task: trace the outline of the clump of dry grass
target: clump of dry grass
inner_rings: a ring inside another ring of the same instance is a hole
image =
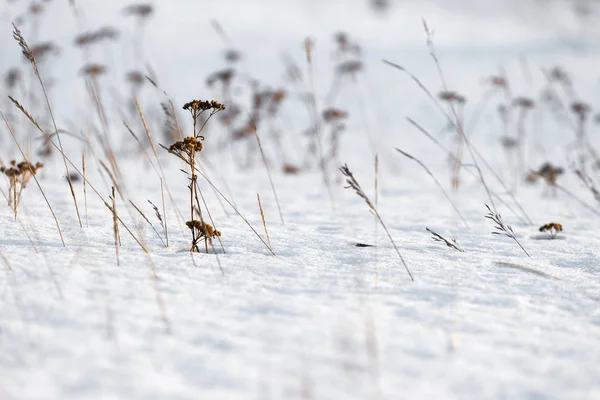
[[[26,161],[22,161],[18,163],[14,160],[10,160],[9,166],[0,166],[0,172],[6,176],[9,182],[9,190],[10,194],[8,197],[8,205],[13,207],[15,219],[17,218],[18,208],[23,190],[25,189],[31,178],[37,174],[38,170],[44,167],[43,163],[37,162],[36,164]]]
[[[339,169],[346,178],[346,183],[349,185],[345,188],[350,188],[354,190],[357,195],[365,200],[371,212],[373,212],[382,226],[392,244],[408,274],[412,281],[415,281],[412,274],[393,239],[381,217],[378,211],[371,201],[365,193],[356,179],[351,172],[346,164]]]

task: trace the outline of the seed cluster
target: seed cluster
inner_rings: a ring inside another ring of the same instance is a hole
[[[557,234],[563,230],[562,224],[558,223],[551,222],[543,225],[539,229],[540,232],[547,232],[553,240],[557,235]]]

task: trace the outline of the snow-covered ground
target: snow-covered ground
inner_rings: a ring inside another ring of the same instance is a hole
[[[201,187],[224,245],[214,242],[217,254],[189,254],[190,236],[167,195],[165,202],[169,239],[168,248],[128,202],[133,201],[162,233],[148,200],[162,207],[159,175],[121,123],[124,118],[141,138],[144,128],[125,102],[129,93],[114,70],[124,73],[140,63],[127,59],[135,30],[120,13],[122,2],[75,2],[91,29],[118,19],[124,30],[123,44],[94,50],[92,60],[110,65],[109,75],[101,81],[115,153],[123,175],[123,199],[117,201],[118,214],[149,251],[147,255],[122,226],[118,266],[111,213],[88,185],[86,222],[82,179],[74,183],[84,226],[80,229],[64,173],[63,160],[56,152],[39,173],[40,183],[55,211],[65,239],[63,246],[47,206],[33,180],[24,191],[17,222],[9,205],[0,206],[0,399],[516,399],[600,399],[600,204],[569,169],[567,146],[576,138],[572,127],[548,106],[539,106],[527,117],[527,168],[535,169],[547,160],[566,169],[558,181],[569,193],[548,194],[543,185],[518,185],[515,196],[533,223],[529,224],[488,168],[481,167],[498,209],[530,257],[508,237],[493,235],[494,223],[485,217],[489,198],[471,166],[464,169],[461,189],[452,192],[447,155],[405,120],[407,115],[430,131],[444,146],[454,149],[453,135],[436,106],[409,76],[380,62],[384,58],[408,68],[435,96],[443,87],[427,49],[421,17],[428,22],[448,87],[467,96],[467,135],[509,187],[514,182],[499,140],[504,133],[496,109],[505,96],[497,93],[485,102],[485,77],[505,73],[514,96],[526,95],[538,102],[547,83],[542,72],[559,64],[572,75],[572,90],[553,85],[566,107],[575,99],[596,104],[598,35],[559,2],[541,18],[541,8],[515,1],[396,2],[385,16],[371,12],[364,2],[187,2],[159,3],[144,30],[144,56],[178,108],[193,98],[219,98],[220,90],[206,88],[205,75],[226,65],[221,56],[225,45],[209,21],[216,19],[245,58],[240,70],[275,88],[284,83],[283,53],[298,61],[307,82],[303,43],[307,36],[314,38],[314,76],[318,107],[335,106],[350,112],[347,130],[341,135],[340,162],[347,163],[368,196],[374,201],[374,152],[380,155],[377,208],[413,275],[412,282],[388,238],[364,202],[345,186],[335,164],[327,166],[333,189],[329,195],[320,170],[314,167],[297,175],[282,175],[280,159],[301,165],[310,119],[302,102],[290,100],[272,125],[283,129],[283,156],[275,145],[267,123],[260,132],[285,222],[281,223],[273,192],[252,137],[220,148],[225,133],[217,119],[209,122],[200,167],[266,241],[256,194],[260,193],[274,256],[232,208],[201,179]],[[49,2],[38,35],[58,42],[63,57],[42,64],[41,72],[57,81],[50,91],[60,127],[91,138],[101,126],[78,72],[82,59],[70,43],[79,29],[67,2]],[[335,102],[325,104],[334,68],[332,33],[344,29],[362,45],[365,71],[345,84]],[[189,199],[182,161],[157,148],[176,207],[186,213]],[[156,141],[168,145],[160,135],[162,94],[147,84],[138,95]],[[110,183],[99,162],[108,163],[100,150],[86,150],[88,181],[108,200]],[[15,115],[10,119],[19,138],[33,150],[43,142],[4,99],[0,109]],[[10,37],[10,22],[20,9],[13,3],[3,15],[4,57],[27,69]],[[464,223],[428,174],[418,164],[394,151],[396,146],[423,161],[448,192],[464,219]],[[2,162],[21,157],[6,128],[1,125]],[[68,155],[79,167],[83,148],[79,141],[63,135]],[[537,229],[547,222],[561,222],[565,230],[553,241]],[[459,243],[461,253],[432,240],[427,228]],[[234,157],[245,161],[247,151],[254,152],[254,167],[241,169]],[[42,101],[38,99],[36,117],[51,131]],[[27,108],[31,98],[20,90],[13,93]],[[186,133],[191,129],[188,113],[179,115]],[[596,125],[589,124],[590,139],[597,146]],[[26,39],[33,29],[25,21],[20,27]],[[516,135],[516,112],[508,133]],[[150,146],[144,149],[156,165]],[[8,195],[4,177],[1,190]]]

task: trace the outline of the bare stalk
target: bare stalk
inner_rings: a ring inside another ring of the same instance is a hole
[[[353,189],[358,196],[364,199],[367,204],[369,208],[376,216],[386,233],[398,255],[410,278],[413,282],[414,280],[413,276],[387,228],[381,217],[379,213],[373,204],[364,192],[350,170],[346,164],[339,169],[346,178],[346,182],[349,186],[345,187]]]

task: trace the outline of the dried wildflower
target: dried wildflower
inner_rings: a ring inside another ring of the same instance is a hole
[[[505,77],[501,76],[492,76],[487,79],[491,85],[496,87],[499,88],[504,89],[508,88],[508,82]]]
[[[558,82],[569,85],[571,84],[571,81],[568,74],[560,67],[556,66],[550,70],[548,75],[549,75],[550,80]]]
[[[585,120],[585,119],[591,110],[591,108],[588,104],[581,102],[573,102],[570,107],[572,112],[579,116],[580,120]]]
[[[229,107],[224,112],[220,114],[220,121],[226,126],[227,126],[231,125],[236,118],[241,114],[241,108],[238,106],[234,104]]]
[[[205,246],[207,247],[208,242],[212,241],[213,238],[221,237],[221,232],[217,230],[210,225],[202,221],[195,220],[191,220],[186,222],[186,226],[193,232],[194,239],[192,243],[192,247],[190,251],[195,252],[199,252],[198,244],[202,238],[205,242]]]
[[[518,147],[518,140],[515,138],[508,136],[503,136],[501,139],[502,146],[506,149],[512,149]]]
[[[33,3],[29,6],[29,10],[30,14],[35,15],[41,14],[43,11],[43,6],[39,3]]]
[[[206,250],[208,254],[208,243],[209,239],[220,236],[220,232],[216,230],[211,226],[204,223],[200,207],[199,194],[200,190],[197,185],[196,160],[197,153],[201,152],[204,146],[201,141],[205,138],[200,133],[212,115],[225,109],[224,105],[214,100],[210,101],[200,101],[195,99],[183,105],[183,110],[188,110],[193,119],[194,131],[193,136],[189,136],[175,143],[168,148],[161,146],[167,149],[170,153],[175,155],[187,164],[191,170],[189,187],[190,193],[190,220],[186,223],[192,232],[192,241],[191,252],[198,252],[198,241],[204,237]],[[197,124],[202,113],[211,110],[211,114],[197,130]],[[195,219],[197,214],[200,220]]]
[[[323,118],[325,122],[330,123],[341,120],[347,118],[348,114],[347,112],[338,109],[332,108],[328,108],[323,111]]]
[[[133,15],[139,17],[140,19],[144,19],[150,16],[153,12],[153,6],[150,4],[136,4],[124,8],[123,13],[126,15]]]
[[[51,42],[44,42],[31,46],[31,51],[37,60],[43,60],[47,55],[52,54],[59,54],[59,48]]]
[[[226,49],[224,53],[224,57],[227,62],[234,63],[240,60],[241,60],[242,56],[240,52],[234,49]]]
[[[295,175],[299,173],[300,172],[300,168],[297,166],[292,164],[286,163],[283,166],[283,170],[284,174],[293,175]]]
[[[88,64],[83,67],[82,67],[80,71],[82,75],[86,75],[93,78],[99,75],[103,75],[106,71],[106,67],[100,64],[96,64],[92,63],[93,64]]]
[[[363,68],[363,64],[361,61],[357,60],[351,60],[349,61],[343,62],[338,65],[337,70],[339,74],[354,74],[361,71]]]
[[[5,83],[6,87],[10,89],[14,87],[21,78],[21,71],[16,68],[12,68],[7,71],[5,78]]]
[[[551,222],[543,225],[539,228],[539,231],[548,233],[551,239],[555,239],[558,233],[562,231],[563,229],[562,224],[558,223]]]
[[[90,32],[85,32],[75,37],[75,45],[80,46],[89,45],[97,43],[103,40],[112,40],[118,37],[118,31],[111,27],[103,27],[98,30]]]
[[[355,42],[351,41],[351,40],[347,33],[343,32],[339,32],[334,35],[334,39],[336,43],[338,48],[337,50],[339,54],[353,54],[358,55],[361,53],[361,49],[359,45]]]
[[[253,115],[243,127],[234,131],[232,135],[234,139],[241,139],[250,135],[254,135],[257,129],[258,123],[259,125],[259,120],[257,115]]]
[[[370,4],[373,9],[377,12],[383,13],[387,11],[388,10],[390,5],[390,1],[388,0],[370,0]]]
[[[20,202],[22,191],[26,188],[27,184],[33,176],[37,174],[38,170],[45,166],[41,163],[31,164],[30,162],[24,161],[17,163],[16,160],[11,160],[8,167],[4,166],[0,166],[0,173],[4,174],[9,179],[9,190],[10,194],[8,197],[8,205],[13,207],[15,219],[17,215],[18,206]]]
[[[463,96],[454,91],[441,91],[438,95],[439,98],[444,101],[450,103],[464,104],[466,102],[466,98]]]
[[[225,86],[229,86],[232,80],[235,75],[235,70],[229,68],[223,70],[214,72],[207,77],[206,82],[207,86],[212,87],[215,82],[220,82]]]
[[[554,166],[550,163],[546,162],[536,171],[531,172],[528,178],[528,182],[533,183],[539,178],[543,178],[549,186],[556,186],[556,181],[558,177],[564,173],[563,168]]]
[[[105,40],[109,40],[116,39],[117,38],[119,34],[118,30],[115,29],[109,26],[105,26],[98,29],[95,34],[98,40],[107,39]]]
[[[535,104],[533,100],[525,97],[518,97],[513,100],[512,104],[515,106],[520,107],[523,109],[529,109],[533,108]]]
[[[192,100],[192,101],[184,104],[183,109],[186,110],[190,110],[190,112],[198,111],[217,110],[224,110],[225,108],[223,105],[214,100],[210,101],[206,101]]]
[[[183,139],[183,141],[179,141],[170,146],[168,149],[169,152],[174,154],[180,156],[180,158],[188,158],[192,157],[196,153],[202,151],[204,145],[198,140],[204,140],[204,137],[200,136],[196,137],[194,136],[190,136]]]
[[[126,78],[133,86],[142,86],[145,81],[144,74],[138,71],[131,71],[127,73]]]

